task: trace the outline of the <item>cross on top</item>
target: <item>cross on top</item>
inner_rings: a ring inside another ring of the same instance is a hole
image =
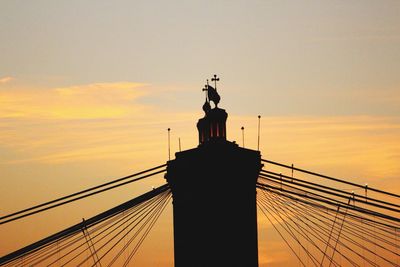
[[[219,79],[215,73],[214,76],[211,80],[212,81],[214,81],[215,85],[215,89],[217,89],[217,81],[221,80],[220,79],[220,77]]]
[[[207,78],[206,83],[203,89],[202,90],[202,91],[206,91],[206,95],[207,93],[209,84],[209,80]]]
[[[208,78],[206,81],[207,81],[205,87],[201,90],[204,91],[208,91],[209,82]]]
[[[208,98],[207,97],[208,85],[209,83],[207,78],[207,83],[202,90],[203,91],[207,92],[206,93],[206,102]]]

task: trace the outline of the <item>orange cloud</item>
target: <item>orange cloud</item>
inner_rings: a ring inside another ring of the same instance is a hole
[[[172,115],[168,116],[147,104],[142,104],[137,100],[142,97],[159,91],[147,84],[128,82],[116,82],[114,83],[95,83],[91,84],[47,89],[27,88],[15,88],[0,91],[0,149],[10,151],[12,157],[3,157],[0,164],[19,164],[37,162],[53,164],[51,163],[75,162],[85,160],[98,160],[102,159],[136,157],[134,151],[140,150],[145,151],[147,146],[152,147],[161,142],[159,135],[160,129],[167,128],[164,124],[169,123],[169,127],[179,124],[182,120],[187,120],[187,114]],[[154,125],[160,125],[160,128],[154,128]]]
[[[117,82],[115,83],[98,83],[60,88],[46,89],[37,89],[25,88],[9,90],[2,90],[0,93],[0,118],[25,118],[48,119],[88,119],[111,118],[118,118],[123,117],[132,112],[138,112],[142,111],[144,107],[133,102],[138,98],[146,94],[146,84],[127,82]]]
[[[7,77],[0,78],[0,84],[4,84],[9,82],[13,80],[14,80],[14,78],[10,76],[5,76]]]

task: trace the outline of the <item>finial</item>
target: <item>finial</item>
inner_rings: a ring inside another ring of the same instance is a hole
[[[207,79],[207,93],[209,101],[213,101],[215,105],[216,109],[220,99],[220,97],[215,88],[213,88],[209,83]],[[210,80],[215,82],[215,87],[216,87],[216,82],[219,81],[219,78],[217,78],[217,75],[215,75],[213,76],[215,77]]]
[[[258,133],[257,148],[258,152],[260,149],[259,150],[260,142],[260,123],[261,115],[258,115]]]
[[[207,83],[202,90],[203,91],[207,92],[205,93],[206,97],[206,102],[208,102],[208,96],[207,98],[208,93],[207,95],[208,87],[208,81],[207,79]]]
[[[217,89],[217,81],[221,80],[220,79],[220,77],[219,79],[215,73],[214,76],[211,80],[212,81],[214,81],[215,89]]]
[[[167,129],[168,133],[168,156],[169,160],[171,160],[171,156],[169,155],[171,154],[170,151],[171,153],[170,146],[170,133],[171,129],[169,128]]]
[[[242,126],[241,128],[242,132],[242,141],[243,149],[245,147],[244,140],[244,129],[246,129]]]

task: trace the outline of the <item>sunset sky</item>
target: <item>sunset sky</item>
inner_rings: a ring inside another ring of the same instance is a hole
[[[168,160],[167,127],[171,128],[171,143],[173,152],[178,151],[178,137],[184,150],[197,146],[196,122],[203,114],[201,107],[204,101],[203,85],[215,73],[221,78],[217,89],[222,97],[220,106],[229,112],[227,127],[228,139],[241,144],[241,126],[245,127],[245,147],[257,149],[257,115],[261,115],[261,149],[263,158],[290,164],[398,193],[400,187],[400,1],[99,1],[16,1],[0,0],[0,216],[67,194],[164,163]],[[15,222],[0,226],[0,256],[10,252],[132,198],[165,182],[162,175],[147,181],[131,185]],[[163,215],[137,257],[138,266],[173,266],[171,205]],[[260,220],[260,266],[299,266],[296,260],[265,219]]]

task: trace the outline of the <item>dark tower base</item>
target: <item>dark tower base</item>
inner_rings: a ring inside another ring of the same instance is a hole
[[[256,183],[261,166],[260,152],[238,147],[236,144],[223,140],[211,140],[194,149],[176,153],[176,159],[168,162],[166,178],[172,190],[173,196],[173,203],[175,267],[202,266],[239,266],[243,267],[258,266],[257,216],[256,201]]]

